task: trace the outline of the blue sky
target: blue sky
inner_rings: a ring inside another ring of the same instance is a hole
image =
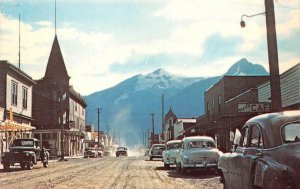
[[[89,0],[85,1],[73,0],[57,0],[57,34],[67,69],[71,78],[70,82],[78,92],[84,95],[111,87],[125,79],[137,74],[146,74],[159,68],[163,68],[174,74],[197,77],[214,76],[224,74],[230,66],[241,58],[246,58],[251,62],[260,64],[268,70],[268,61],[265,19],[264,15],[244,19],[246,23],[246,27],[242,29],[239,24],[242,14],[250,15],[264,12],[264,0],[123,0]],[[43,77],[54,37],[54,9],[55,11],[54,0],[0,0],[0,59],[9,61],[16,65],[18,61],[18,15],[21,14],[21,68],[35,79]],[[280,73],[295,65],[300,62],[300,2],[296,0],[274,0],[275,10]]]

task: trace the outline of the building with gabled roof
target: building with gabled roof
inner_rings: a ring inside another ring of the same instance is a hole
[[[72,156],[83,154],[84,149],[83,140],[84,142],[85,122],[86,113],[84,109],[88,106],[80,94],[75,91],[69,84],[70,77],[67,71],[61,51],[57,36],[55,35],[47,65],[44,77],[37,81],[33,88],[33,121],[36,126],[35,137],[40,139],[43,145],[50,150],[50,155],[55,156],[63,155]],[[65,140],[62,146],[62,138]]]

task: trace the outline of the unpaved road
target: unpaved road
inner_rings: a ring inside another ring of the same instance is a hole
[[[223,187],[219,182],[219,177],[209,173],[191,173],[187,175],[182,175],[176,172],[175,168],[165,169],[162,162],[160,160],[154,161],[150,161],[145,157],[105,157],[101,158],[93,158],[69,159],[68,161],[60,162],[55,161],[50,163],[48,168],[43,168],[41,164],[35,165],[33,170],[22,170],[18,167],[13,168],[8,172],[0,171],[0,189],[25,188],[30,188],[47,189],[52,188],[67,189],[71,188],[90,189],[126,189],[177,189],[199,189],[203,188],[208,189],[220,189]]]

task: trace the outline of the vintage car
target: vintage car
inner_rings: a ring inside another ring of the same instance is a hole
[[[1,162],[3,165],[4,170],[9,170],[11,165],[19,164],[22,169],[26,168],[30,170],[32,169],[34,164],[37,164],[38,160],[42,162],[44,167],[48,167],[48,161],[50,156],[48,151],[44,148],[40,148],[40,144],[38,139],[32,138],[22,138],[18,139],[14,139],[13,143],[8,152],[5,152],[2,158]]]
[[[88,148],[86,148],[84,152],[84,158],[94,157],[95,159],[98,155],[98,152],[96,148],[90,147]]]
[[[220,157],[218,165],[222,172],[221,181],[226,189],[244,189],[248,188],[271,189],[300,189],[300,111],[286,111],[286,112],[263,114],[250,119],[243,125],[241,132],[236,129],[235,139],[234,143],[238,145],[231,153],[225,153]]]
[[[176,158],[176,168],[177,172],[182,172],[180,173],[185,174],[189,171],[194,170],[208,170],[213,171],[217,173],[218,171],[218,160],[219,158],[223,153],[217,149],[214,139],[210,137],[206,136],[190,136],[192,137],[187,137],[183,138],[181,143],[181,147]]]
[[[127,158],[128,154],[127,149],[126,147],[118,147],[116,153],[116,157],[122,156],[126,156]]]
[[[178,153],[181,146],[181,140],[170,140],[172,141],[168,141],[165,146],[166,146],[166,148],[163,152],[162,157],[162,161],[164,162],[164,166],[168,168],[171,165],[175,165],[176,161],[176,159],[177,153]]]
[[[163,144],[153,144],[150,149],[149,152],[149,157],[151,162],[153,159],[154,158],[162,158],[162,154],[165,149],[165,145]]]

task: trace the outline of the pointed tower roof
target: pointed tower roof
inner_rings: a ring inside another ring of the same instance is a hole
[[[55,36],[50,54],[45,74],[45,78],[70,78],[68,75],[63,58],[60,47],[58,42],[57,35],[55,35]]]

